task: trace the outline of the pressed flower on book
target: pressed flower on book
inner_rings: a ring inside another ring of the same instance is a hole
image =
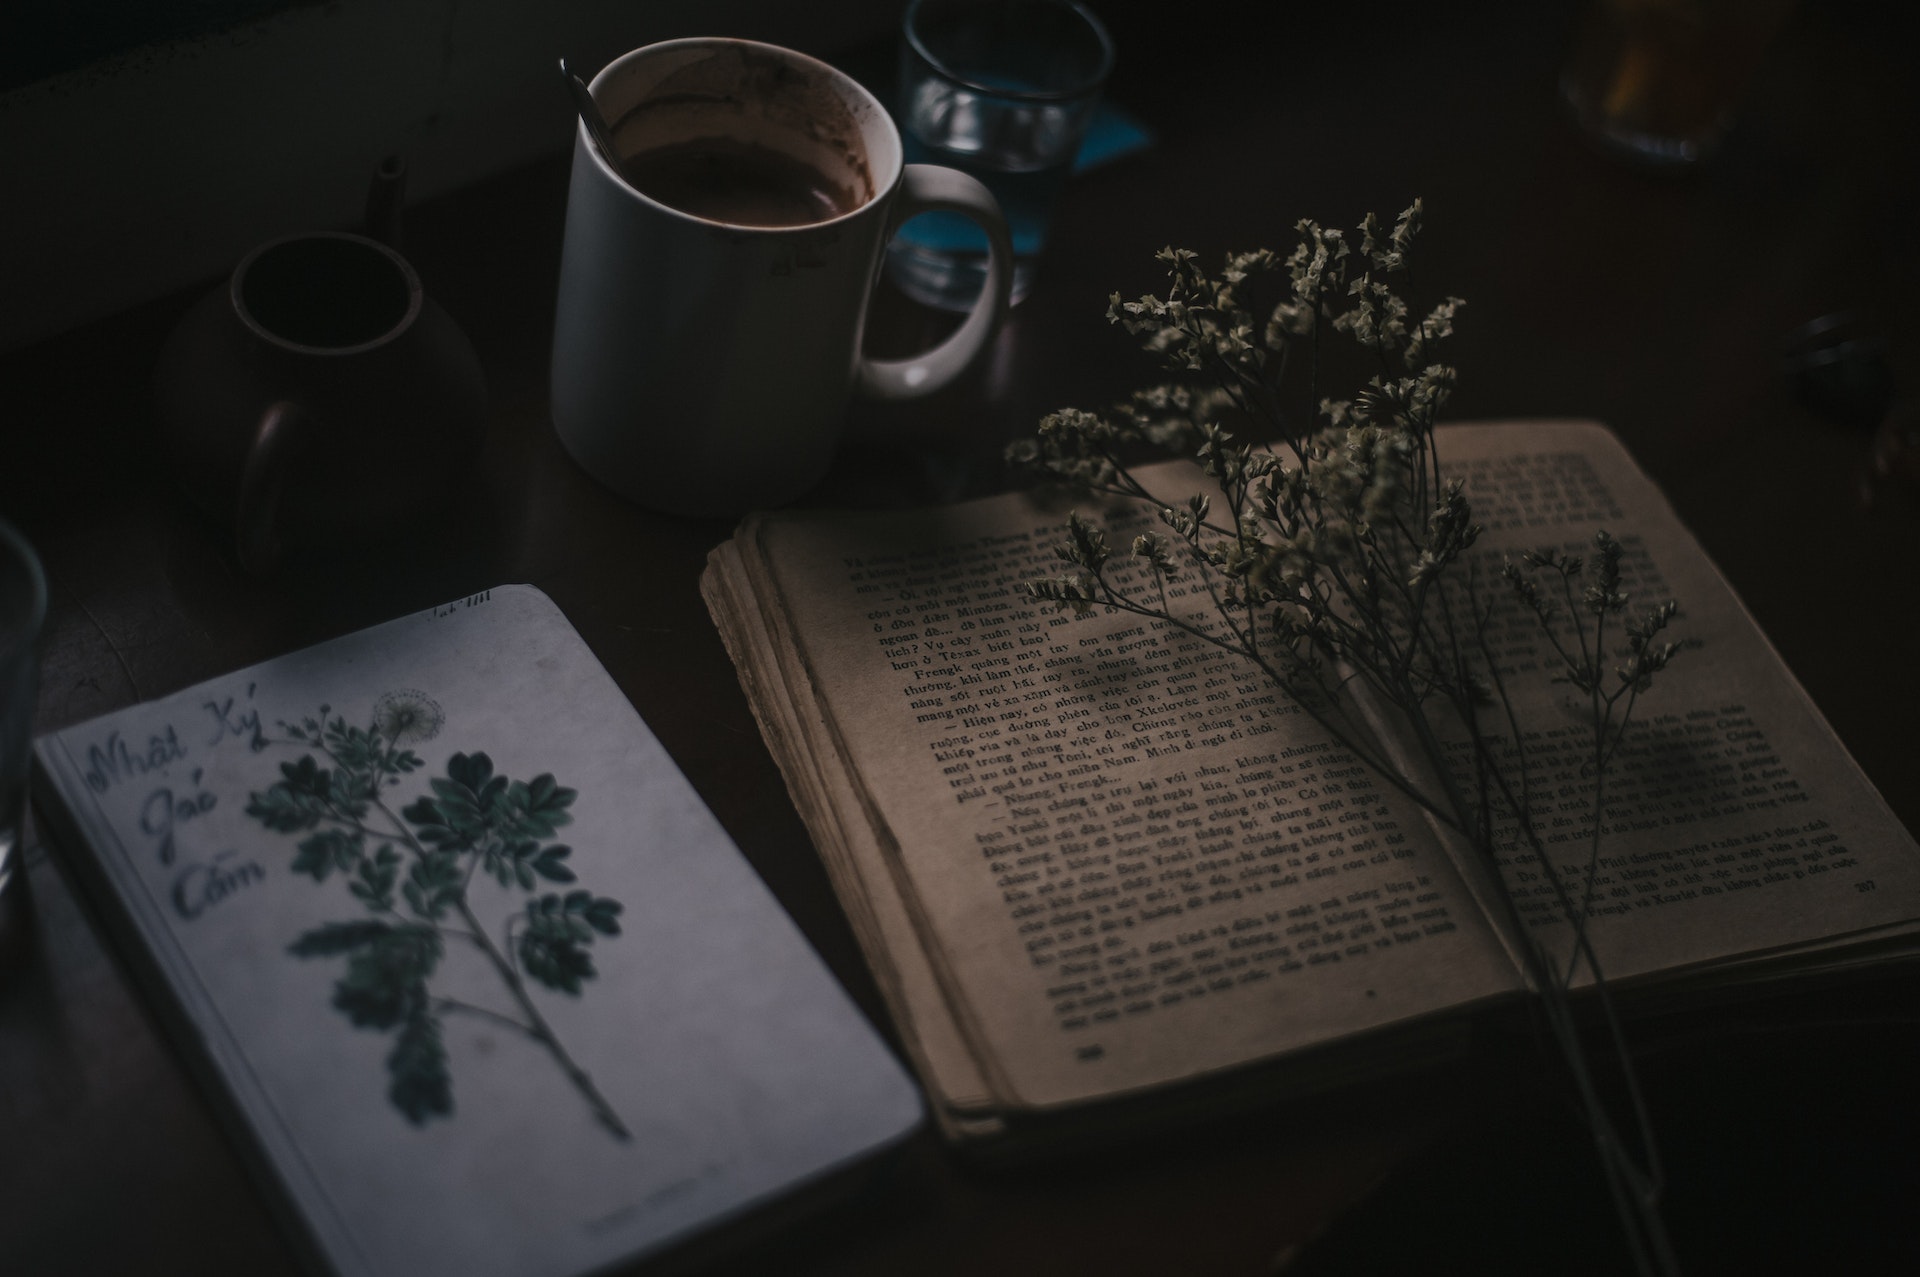
[[[1678,609],[1671,601],[1633,608],[1622,585],[1622,542],[1602,531],[1587,555],[1546,548],[1497,565],[1473,550],[1481,532],[1464,485],[1445,468],[1434,428],[1455,384],[1455,370],[1434,358],[1465,303],[1443,296],[1418,317],[1403,296],[1422,210],[1417,201],[1388,229],[1370,214],[1349,238],[1303,219],[1292,253],[1238,252],[1210,275],[1190,250],[1162,250],[1170,281],[1165,294],[1111,300],[1107,318],[1139,337],[1170,375],[1106,413],[1062,409],[1008,451],[1011,462],[1050,481],[1145,509],[1164,529],[1140,533],[1117,555],[1099,522],[1074,512],[1056,552],[1065,569],[1026,587],[1031,597],[1082,613],[1098,607],[1137,615],[1252,662],[1356,758],[1465,841],[1488,867],[1552,1040],[1577,1091],[1637,1266],[1648,1273],[1675,1268],[1660,1216],[1660,1162],[1630,1065],[1623,1099],[1602,1095],[1568,992],[1577,975],[1591,974],[1606,1027],[1598,1048],[1627,1061],[1598,959],[1586,934],[1603,823],[1595,818],[1584,875],[1565,873],[1548,854],[1543,788],[1520,741],[1541,724],[1524,722],[1509,680],[1522,676],[1496,655],[1496,630],[1516,607],[1541,636],[1548,670],[1585,735],[1586,795],[1596,815],[1604,808],[1608,770],[1631,728],[1636,704],[1678,650],[1661,636]],[[1569,956],[1556,956],[1524,920],[1502,869],[1517,851],[1545,882],[1573,937]],[[1364,728],[1363,700],[1406,726],[1420,765],[1398,768]],[[1198,472],[1181,492],[1150,491],[1136,464],[1153,453],[1190,457]],[[1322,393],[1336,372],[1362,383],[1347,399]]]

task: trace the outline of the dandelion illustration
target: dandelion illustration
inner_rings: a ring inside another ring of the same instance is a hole
[[[437,736],[445,722],[444,713],[437,702],[423,693],[412,689],[400,689],[387,692],[376,701],[374,709],[374,729],[396,745],[424,742]]]

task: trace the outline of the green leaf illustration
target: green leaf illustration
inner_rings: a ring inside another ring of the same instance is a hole
[[[450,1115],[453,1106],[450,1075],[439,1021],[422,1008],[410,1015],[400,1031],[387,1061],[390,1077],[389,1098],[414,1125],[423,1125],[430,1117]]]
[[[464,897],[465,874],[459,854],[447,851],[426,853],[414,861],[403,889],[404,897],[415,912],[425,918],[436,921]]]
[[[283,780],[280,784],[293,795],[324,799],[328,795],[331,785],[331,769],[322,769],[312,755],[305,755],[295,762],[281,765]]]
[[[563,862],[571,853],[571,849],[564,845],[555,844],[543,850],[533,859],[532,867],[535,872],[550,881],[565,883],[576,881],[576,875]]]
[[[477,878],[507,891],[533,893],[541,883],[573,883],[572,848],[544,841],[570,820],[576,793],[545,772],[527,783],[499,775],[485,752],[455,753],[414,799],[395,810],[387,791],[426,763],[399,741],[427,739],[438,732],[443,716],[429,697],[410,691],[385,696],[370,728],[362,730],[321,706],[320,716],[281,726],[280,742],[314,750],[280,766],[280,778],[249,797],[246,813],[277,833],[307,835],[296,842],[291,870],[320,884],[337,873],[370,916],[312,927],[288,946],[295,957],[346,959],[331,1002],[356,1027],[395,1034],[387,1060],[390,1102],[415,1126],[453,1113],[454,1100],[442,1017],[467,1013],[514,1027],[549,1053],[604,1127],[621,1140],[630,1133],[544,1020],[528,982],[574,996],[597,974],[588,948],[596,939],[619,935],[619,903],[582,890],[536,897],[510,919],[499,944],[488,933],[469,894]],[[504,1009],[433,995],[428,984],[447,956],[450,938],[457,953],[479,957],[503,983],[512,1007]]]
[[[326,812],[325,798],[331,783],[310,756],[305,756],[296,763],[281,765],[283,779],[264,791],[250,796],[247,812],[275,831],[287,833],[298,832],[314,827]]]
[[[349,884],[350,892],[370,909],[379,912],[390,912],[393,907],[393,892],[401,857],[388,845],[383,845],[372,859],[361,859],[357,867],[357,879]]]
[[[313,877],[316,882],[323,881],[333,869],[348,873],[360,862],[364,837],[357,831],[349,832],[336,828],[327,828],[320,831],[301,841],[292,867],[293,871]]]
[[[519,937],[519,956],[529,975],[549,987],[577,996],[583,982],[597,974],[585,947],[593,942],[595,934],[618,935],[616,918],[621,908],[617,902],[596,898],[583,890],[565,895],[548,894],[527,903],[526,924]]]
[[[520,958],[529,975],[548,988],[574,995],[580,994],[583,981],[593,978],[596,973],[590,955],[568,936],[558,936],[529,929],[521,933],[519,945]]]
[[[380,737],[375,733],[346,725],[343,720],[336,720],[337,727],[330,725],[325,736],[326,743],[341,769],[350,772],[362,773],[379,769],[384,760],[383,746]]]
[[[351,951],[346,974],[336,985],[333,1005],[344,1012],[355,1026],[388,1029],[398,1026],[428,1003],[425,982],[442,956],[440,936],[430,927],[406,925],[390,928]]]
[[[529,783],[514,782],[506,791],[504,810],[500,828],[505,836],[529,838],[551,837],[560,826],[570,823],[572,815],[566,810],[576,798],[575,791],[557,785],[550,774],[542,774]]]
[[[492,762],[487,754],[477,751],[471,755],[456,753],[449,760],[447,767],[448,777],[475,795],[486,786],[492,775]]]
[[[608,937],[620,935],[620,928],[617,919],[624,907],[618,902],[608,898],[594,898],[582,911],[582,916],[594,930]]]
[[[349,922],[328,923],[305,933],[289,947],[289,952],[301,957],[334,956],[361,948],[373,943],[390,932],[393,928],[387,923],[371,919]]]

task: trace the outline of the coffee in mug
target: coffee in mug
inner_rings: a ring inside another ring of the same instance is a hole
[[[608,158],[577,128],[554,338],[552,400],[556,432],[569,453],[594,477],[633,501],[674,513],[729,515],[790,500],[818,481],[828,467],[853,394],[899,399],[928,393],[957,377],[983,349],[1007,311],[1012,253],[999,207],[980,182],[948,168],[904,164],[900,137],[886,109],[852,78],[804,54],[750,41],[712,38],[669,41],[633,51],[609,65],[588,86],[621,154]],[[996,280],[949,339],[914,359],[877,362],[861,355],[861,337],[882,251],[893,230],[909,216],[935,210],[959,212],[980,222],[993,244]]]
[[[620,169],[629,184],[656,201],[705,220],[755,227],[794,226],[829,220],[852,212],[863,201],[849,187],[804,161],[760,144],[719,137],[689,140],[624,155]]]

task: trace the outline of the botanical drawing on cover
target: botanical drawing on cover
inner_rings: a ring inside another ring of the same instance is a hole
[[[354,726],[327,704],[298,722],[281,722],[277,743],[305,751],[280,767],[280,779],[250,797],[246,812],[273,831],[299,836],[291,868],[319,883],[343,881],[361,912],[305,931],[288,948],[298,958],[346,959],[331,1002],[354,1026],[395,1035],[387,1061],[390,1101],[415,1126],[453,1113],[453,1083],[441,1025],[448,1015],[468,1015],[509,1030],[546,1051],[605,1128],[623,1140],[630,1132],[544,1019],[530,983],[575,998],[596,974],[590,950],[595,940],[618,936],[621,903],[583,889],[541,890],[575,882],[570,847],[553,840],[578,795],[546,772],[524,781],[498,774],[486,752],[454,753],[421,790],[408,785],[427,764],[409,746],[436,738],[445,724],[441,706],[419,691],[397,690],[378,698],[366,727]],[[461,954],[492,969],[504,991],[501,1005],[487,1006],[435,994],[430,979]],[[491,929],[485,917],[498,902],[511,908]]]

